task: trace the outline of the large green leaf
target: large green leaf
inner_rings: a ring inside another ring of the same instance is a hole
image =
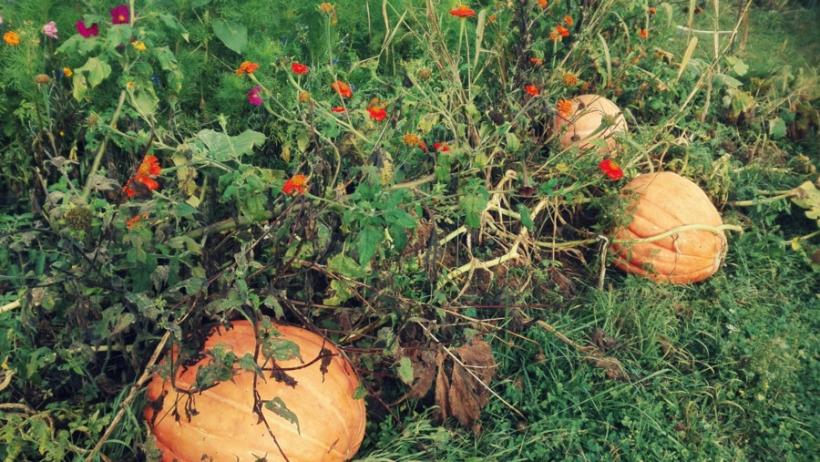
[[[216,36],[230,49],[241,55],[247,44],[247,27],[241,24],[231,23],[220,20],[215,20],[213,23],[213,30]]]
[[[361,230],[358,237],[357,247],[359,255],[359,263],[362,265],[366,265],[372,258],[375,254],[378,247],[384,238],[384,229],[381,227],[368,225]]]
[[[196,138],[203,143],[208,152],[208,157],[221,162],[229,160],[235,160],[244,155],[252,153],[254,147],[264,144],[265,140],[264,134],[251,130],[247,130],[241,134],[236,136],[230,136],[224,133],[215,131],[210,129],[204,129],[197,133]]]

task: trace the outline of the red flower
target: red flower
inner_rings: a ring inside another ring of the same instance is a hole
[[[433,147],[436,151],[441,153],[445,153],[450,151],[450,148],[448,144],[443,142],[441,143],[434,143]]]
[[[306,192],[308,179],[305,175],[298,174],[285,181],[282,190],[283,194],[290,195],[303,194]]]
[[[336,113],[345,113],[346,111],[346,109],[344,107],[340,106],[335,106],[331,108],[331,112]]]
[[[378,106],[374,106],[367,109],[371,119],[378,121],[382,121],[387,117],[387,113],[385,109]]]
[[[351,98],[353,94],[351,87],[347,83],[337,80],[331,84],[331,88],[338,93],[341,97],[346,98]]]
[[[297,75],[304,75],[308,73],[309,72],[309,68],[308,66],[301,63],[295,62],[291,65],[292,72]]]
[[[638,33],[639,37],[644,40],[648,39],[649,35],[649,31],[647,29],[641,28]]]
[[[565,24],[568,26],[572,26],[574,23],[573,18],[570,16],[565,16],[564,19]]]
[[[555,30],[560,36],[565,38],[570,36],[570,31],[566,28],[560,25],[557,25]]]
[[[624,175],[622,168],[614,161],[610,159],[603,159],[599,164],[599,169],[608,177],[612,180],[615,181],[622,179]]]
[[[538,87],[534,85],[530,84],[524,86],[524,89],[526,93],[533,97],[539,96],[540,95],[540,91]]]
[[[529,62],[535,66],[541,66],[543,63],[543,59],[538,57],[530,57],[529,60]]]
[[[112,24],[116,25],[127,24],[130,22],[130,10],[127,4],[122,4],[117,6],[110,10]]]
[[[465,18],[472,17],[476,16],[476,12],[472,9],[467,6],[462,4],[457,7],[450,10],[449,14],[455,17],[461,18]]]
[[[98,24],[95,23],[87,27],[82,20],[76,20],[75,27],[77,31],[82,37],[87,38],[94,37],[99,35],[99,29]]]
[[[147,194],[160,188],[160,184],[154,179],[161,174],[161,167],[156,156],[152,155],[146,155],[132,178],[130,178],[123,189],[126,195],[131,198],[141,195]]]
[[[133,229],[136,226],[144,219],[145,219],[149,218],[147,214],[139,214],[130,218],[126,221],[126,225],[129,230]]]

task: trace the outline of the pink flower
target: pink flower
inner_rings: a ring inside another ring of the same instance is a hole
[[[247,99],[248,103],[254,106],[260,106],[263,104],[263,100],[261,96],[261,87],[257,85],[247,92]]]
[[[58,30],[55,21],[51,21],[43,26],[42,31],[47,37],[54,39],[58,39]]]
[[[95,23],[90,26],[86,26],[82,20],[78,20],[75,24],[75,27],[78,33],[85,38],[95,37],[99,35],[99,26]]]
[[[130,22],[130,10],[127,4],[122,4],[115,7],[110,10],[112,24],[116,25],[127,24]]]

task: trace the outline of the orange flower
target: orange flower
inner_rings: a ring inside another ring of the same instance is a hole
[[[70,78],[72,77],[74,73],[72,69],[69,67],[64,67],[63,69],[63,73],[65,77]]]
[[[603,159],[599,164],[599,169],[607,176],[613,181],[617,181],[623,178],[624,174],[622,169],[619,164],[614,161],[610,159]]]
[[[450,10],[450,15],[460,18],[465,18],[472,17],[476,16],[476,12],[472,9],[467,6],[462,4],[457,7]]]
[[[656,7],[652,6],[653,7],[648,7],[647,10],[648,14],[652,15],[656,14]]]
[[[548,6],[548,0],[537,0],[538,5],[543,9],[546,9]]]
[[[574,23],[574,21],[572,17],[567,15],[563,18],[564,22],[567,26],[572,26]]]
[[[329,14],[333,13],[335,10],[335,6],[332,4],[328,2],[324,2],[319,5],[320,12],[321,11],[324,13]]]
[[[9,31],[3,34],[3,40],[7,45],[14,46],[18,46],[21,41],[20,36],[17,32],[13,31]]]
[[[561,40],[561,36],[557,30],[551,30],[549,34],[549,39],[554,42],[557,42]]]
[[[639,37],[644,40],[648,39],[649,35],[649,31],[647,29],[641,28],[638,33]]]
[[[351,87],[347,83],[337,80],[331,84],[331,88],[338,93],[341,97],[346,98],[351,98],[353,94]]]
[[[559,34],[564,38],[569,37],[570,33],[570,31],[566,28],[559,24],[558,26],[557,24],[555,31]]]
[[[385,109],[381,107],[377,106],[373,106],[367,109],[371,119],[379,122],[383,121],[387,117],[387,113]]]
[[[573,107],[572,101],[564,99],[560,99],[556,105],[557,110],[560,115],[564,117],[568,117],[572,111]]]
[[[541,66],[543,63],[543,59],[538,57],[530,57],[529,60],[529,62],[535,66]]]
[[[345,113],[346,111],[346,109],[344,107],[340,106],[335,106],[331,108],[331,112],[336,113]]]
[[[292,177],[285,182],[282,189],[282,192],[287,195],[291,195],[304,194],[307,189],[308,178],[304,175],[298,174]]]
[[[311,99],[311,95],[309,92],[305,91],[299,91],[299,92],[297,96],[299,102],[302,103],[306,103],[310,101]]]
[[[577,84],[578,80],[576,75],[572,73],[566,73],[564,74],[563,75],[563,81],[566,86],[574,86]]]
[[[526,93],[533,97],[536,97],[540,95],[540,91],[538,87],[532,84],[524,85],[524,89]]]
[[[488,24],[494,24],[497,20],[497,15],[493,14],[488,16],[487,21]]]
[[[240,65],[235,72],[237,76],[241,76],[245,74],[253,74],[259,67],[259,65],[253,62],[249,61],[243,61]]]
[[[404,144],[408,146],[417,146],[421,143],[421,139],[418,135],[409,133],[408,133],[404,135],[402,139]]]
[[[161,167],[156,156],[152,155],[146,155],[132,178],[130,178],[123,189],[126,195],[130,198],[140,195],[144,195],[159,189],[160,185],[155,179],[161,174]]]

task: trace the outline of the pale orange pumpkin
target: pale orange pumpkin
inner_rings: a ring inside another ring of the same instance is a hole
[[[295,388],[275,380],[268,371],[258,378],[257,389],[263,401],[281,397],[286,407],[298,417],[298,426],[268,409],[262,410],[281,449],[291,462],[337,462],[349,460],[355,455],[364,437],[366,416],[364,400],[353,398],[360,383],[349,362],[341,356],[335,346],[310,331],[291,326],[273,325],[283,338],[299,346],[301,358],[307,363],[319,356],[323,347],[333,354],[325,375],[321,370],[322,360],[303,368],[285,372],[297,382]],[[265,426],[254,412],[253,372],[236,372],[232,380],[225,381],[192,396],[197,415],[186,418],[185,407],[188,395],[177,392],[168,380],[155,376],[147,388],[149,402],[144,413],[164,462],[197,462],[204,460],[215,462],[254,462],[263,456],[270,462],[284,460]],[[246,321],[235,321],[230,330],[220,327],[205,342],[206,351],[220,344],[240,358],[247,353],[254,354],[256,343],[253,325]],[[177,369],[175,379],[176,388],[185,390],[194,386],[198,369],[212,360],[207,356],[194,365]],[[304,364],[298,359],[276,362],[280,368],[300,367]],[[180,416],[177,421],[172,412],[175,401]]]
[[[627,210],[632,219],[628,225],[615,230],[612,248],[616,256],[613,264],[625,271],[647,277],[655,281],[681,284],[701,281],[711,276],[718,270],[727,249],[727,240],[721,228],[723,224],[720,214],[702,189],[691,181],[672,172],[639,175],[624,187],[624,197],[630,200]],[[660,235],[671,230],[688,225],[696,229],[682,230],[662,239],[651,242],[633,242],[638,240]]]
[[[610,100],[602,96],[586,94],[574,97],[570,100],[571,110],[565,113],[559,112],[555,117],[553,123],[553,130],[559,138],[559,142],[563,150],[575,144],[583,150],[594,146],[593,142],[600,139],[605,140],[605,147],[601,148],[602,153],[611,153],[617,148],[617,143],[613,135],[627,131],[628,127],[621,110]],[[605,118],[612,124],[604,128]]]

